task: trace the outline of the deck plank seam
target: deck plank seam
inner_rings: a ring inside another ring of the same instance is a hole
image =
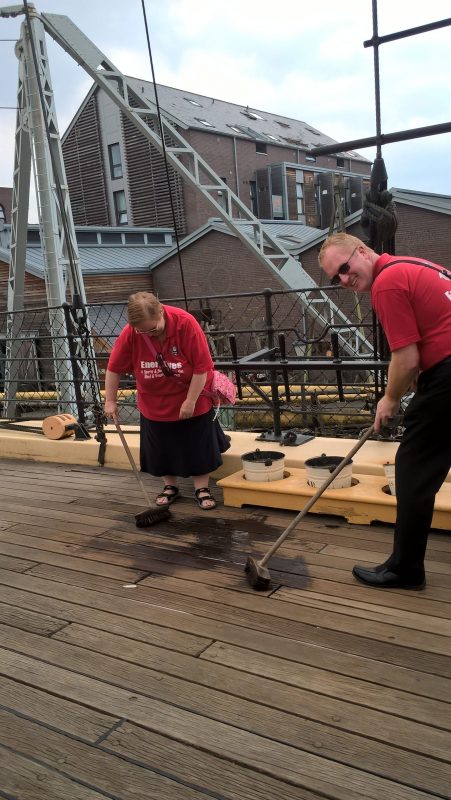
[[[282,784],[287,784],[291,787],[300,788],[305,788],[310,792],[314,791],[318,800],[334,800],[330,794],[323,793],[320,789],[313,789],[309,786],[303,787],[300,783],[287,777],[284,778],[254,764],[248,763],[243,759],[239,759],[231,755],[227,756],[215,750],[199,745],[187,745],[183,739],[172,737],[167,734],[158,734],[163,737],[171,740],[177,743],[191,747],[196,751],[206,754],[214,758],[232,765],[237,765],[244,769],[254,773],[268,777]],[[175,781],[188,788],[204,793],[207,791],[200,786],[185,781],[181,781],[166,771],[157,768],[152,766],[151,771]],[[126,760],[135,765],[150,770],[149,765],[139,759],[127,755]],[[220,800],[228,800],[228,796],[212,791],[205,796]],[[121,755],[114,750],[110,750],[108,747],[102,746],[98,749],[112,755],[119,756]],[[133,722],[134,727],[146,730],[140,723]]]
[[[75,784],[83,787],[95,792],[100,796],[108,798],[110,800],[124,800],[120,795],[113,794],[102,789],[97,786],[77,777],[77,778],[63,770],[59,769],[51,764],[24,751],[16,749],[4,744],[0,744],[0,748],[1,748],[14,755],[18,755],[32,763],[47,770],[51,773],[65,778]]]
[[[186,780],[182,780],[174,774],[153,765],[151,766],[147,763],[129,755],[125,755],[102,744],[98,748],[100,751],[125,761],[148,771],[166,778],[182,786],[198,792],[214,800],[227,800],[226,796],[212,790],[207,790],[199,785]],[[214,751],[211,755],[223,761],[234,763],[232,759],[224,757]],[[181,744],[187,744],[182,740],[176,739],[164,734],[158,734],[161,736]],[[210,753],[202,748],[193,745],[189,745],[193,750]],[[137,723],[132,724],[137,728],[145,728]],[[255,768],[247,766],[247,769],[257,772]],[[283,782],[280,777],[276,780]],[[108,739],[105,744],[108,745]]]
[[[128,721],[124,716],[115,722],[102,734],[91,744],[95,747],[97,747],[103,742],[114,732],[121,728],[124,723]]]
[[[91,739],[83,737],[58,727],[50,723],[7,705],[0,703],[0,712],[5,712],[25,721],[38,725],[45,729],[73,740],[91,746],[95,746],[96,742]],[[79,706],[87,709],[91,711],[98,711],[85,703],[66,698],[47,689],[39,689],[43,694],[47,694],[57,699],[63,699],[71,703],[75,706]],[[30,686],[37,689],[33,684],[28,683],[21,679],[15,677],[13,682],[26,686]],[[115,715],[108,712],[106,714],[114,719]],[[7,746],[0,742],[0,746]],[[123,721],[119,718],[117,722]],[[9,749],[14,750],[14,748]]]

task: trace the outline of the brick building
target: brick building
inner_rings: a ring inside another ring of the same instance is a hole
[[[329,225],[333,209],[334,188],[338,187],[346,215],[360,209],[371,165],[363,156],[353,152],[339,153],[333,156],[314,157],[308,152],[315,146],[330,144],[333,140],[307,123],[165,86],[158,86],[158,98],[163,113],[197,152],[247,206],[261,219],[281,219],[298,221],[314,227],[324,228]],[[163,158],[102,90],[94,84],[63,136],[62,144],[74,220],[79,225],[173,226]],[[178,232],[182,234],[196,230],[211,216],[211,208],[199,192],[187,184],[170,167],[170,181]],[[143,94],[151,100],[155,99],[153,84],[130,78],[138,96]]]
[[[390,190],[396,203],[398,222],[398,229],[396,235],[396,252],[402,255],[408,255],[426,258],[451,269],[451,196],[394,188]]]

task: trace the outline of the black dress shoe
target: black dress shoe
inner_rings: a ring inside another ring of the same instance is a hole
[[[421,579],[407,579],[399,575],[383,565],[373,568],[367,568],[355,566],[352,571],[355,578],[366,585],[377,588],[398,588],[418,590],[423,589],[425,585],[424,575]]]

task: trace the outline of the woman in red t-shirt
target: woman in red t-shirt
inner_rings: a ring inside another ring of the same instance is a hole
[[[121,374],[133,372],[137,388],[137,404],[141,413],[140,450],[141,470],[163,478],[164,486],[156,501],[159,506],[169,505],[180,496],[176,477],[193,477],[196,501],[202,510],[212,510],[216,504],[208,488],[210,473],[222,464],[222,454],[230,445],[221,428],[214,418],[211,398],[201,392],[210,384],[213,373],[213,363],[204,332],[193,316],[182,309],[164,305],[151,293],[139,292],[128,297],[128,322],[116,341],[109,359],[105,382],[106,396],[104,413],[118,421],[117,393]]]

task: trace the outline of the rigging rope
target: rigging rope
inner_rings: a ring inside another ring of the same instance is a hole
[[[362,228],[367,229],[369,240],[369,246],[378,253],[387,252],[391,254],[395,254],[395,235],[398,223],[395,204],[392,195],[387,189],[387,174],[382,156],[376,156],[372,169],[369,190],[366,194],[361,217]]]
[[[180,245],[177,228],[173,198],[171,189],[169,171],[163,127],[161,118],[160,107],[154,69],[152,53],[145,4],[144,0],[141,0],[144,23],[146,35],[149,58],[152,76],[152,80],[155,94],[155,100],[162,144],[163,155],[165,167],[167,185],[169,196],[177,250],[184,300],[187,311],[188,309],[188,300],[187,296],[182,262]]]

